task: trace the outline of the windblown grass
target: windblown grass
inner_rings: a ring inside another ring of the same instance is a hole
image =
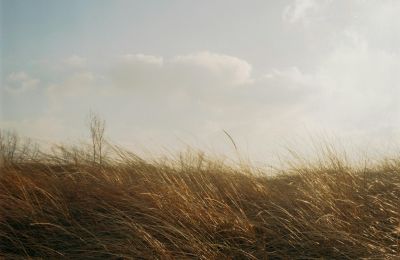
[[[0,256],[7,258],[144,259],[311,259],[319,258],[338,259],[398,259],[400,252],[400,159],[386,160],[367,167],[354,167],[332,155],[315,164],[296,164],[272,176],[250,167],[234,167],[198,154],[189,154],[174,161],[155,162],[143,160],[133,154],[117,149],[100,164],[90,160],[91,156],[82,150],[59,147],[58,152],[30,157],[16,161],[4,158],[0,176]]]

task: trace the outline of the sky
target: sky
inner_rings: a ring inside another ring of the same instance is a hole
[[[196,1],[174,0],[167,1],[105,0],[0,0],[0,129],[14,129],[21,134],[42,142],[71,142],[88,137],[87,120],[89,112],[93,111],[106,120],[106,135],[111,141],[133,149],[153,152],[181,150],[188,146],[218,153],[231,153],[233,148],[223,130],[231,135],[242,153],[256,160],[268,159],[283,147],[291,146],[301,150],[303,140],[331,136],[343,143],[364,149],[386,148],[399,142],[400,132],[400,1],[392,0],[244,0]]]

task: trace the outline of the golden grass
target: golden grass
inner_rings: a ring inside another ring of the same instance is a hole
[[[250,167],[234,167],[215,160],[211,160],[200,154],[188,155],[174,161],[155,162],[143,160],[125,151],[117,150],[100,164],[90,161],[91,156],[80,150],[59,147],[59,152],[16,161],[3,160],[0,177],[0,256],[6,258],[143,259],[357,259],[398,259],[400,252],[400,160],[386,160],[369,167],[354,167],[333,156],[314,164],[295,165],[272,176]]]

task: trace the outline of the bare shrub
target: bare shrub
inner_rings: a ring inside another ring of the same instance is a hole
[[[88,125],[89,127],[92,146],[92,150],[93,162],[101,165],[103,161],[104,151],[104,147],[105,139],[104,135],[105,129],[105,121],[98,115],[92,112],[89,115]]]
[[[38,145],[27,138],[21,139],[15,131],[5,130],[0,129],[0,165],[5,165],[14,163],[18,163],[36,160],[39,156],[40,151]]]

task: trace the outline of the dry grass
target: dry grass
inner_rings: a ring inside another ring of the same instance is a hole
[[[53,154],[27,153],[17,161],[3,154],[0,183],[0,257],[12,258],[141,259],[315,259],[398,259],[400,252],[400,160],[386,160],[369,167],[352,167],[336,157],[331,155],[323,161],[312,164],[296,164],[274,176],[269,177],[256,169],[230,166],[221,162],[211,160],[200,154],[189,154],[174,161],[155,162],[145,161],[130,153],[117,149],[100,163],[91,161],[90,152],[76,148],[59,147]]]

